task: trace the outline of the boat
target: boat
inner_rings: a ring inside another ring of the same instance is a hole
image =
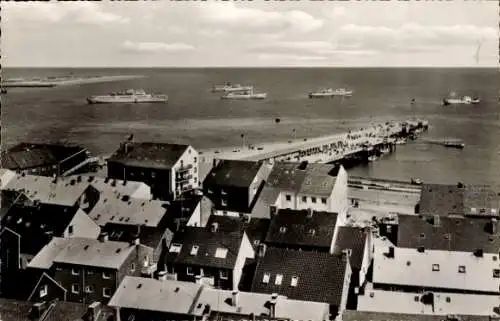
[[[411,178],[411,184],[414,185],[422,185],[423,183],[421,179],[419,178]]]
[[[352,96],[353,92],[352,90],[348,90],[343,88],[334,89],[328,88],[330,89],[322,89],[316,92],[312,92],[308,94],[309,98],[318,98],[335,97],[337,96],[348,97]]]
[[[371,156],[368,156],[368,161],[371,162],[375,161],[377,160],[377,156],[373,155],[369,155]]]
[[[443,105],[448,106],[446,105],[464,104],[468,104],[466,105],[473,104],[479,104],[480,102],[480,98],[478,97],[465,96],[459,97],[457,98],[455,93],[451,93],[449,98],[444,98],[443,101]]]
[[[232,92],[236,92],[240,91],[253,90],[253,86],[237,84],[231,84],[230,82],[227,82],[223,85],[214,85],[212,88],[212,92],[227,92],[225,93]]]
[[[267,93],[256,93],[252,90],[247,90],[243,91],[231,92],[223,96],[221,96],[221,99],[236,100],[259,100],[266,99],[267,97]]]
[[[445,147],[451,148],[455,148],[462,149],[465,147],[465,144],[462,142],[445,141],[443,144]]]
[[[87,98],[88,104],[109,103],[164,103],[168,101],[168,95],[162,95],[150,94],[141,89],[137,90],[132,89],[128,89],[128,90],[121,92],[112,93],[105,95],[92,96]]]

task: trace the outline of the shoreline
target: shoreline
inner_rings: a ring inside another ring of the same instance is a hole
[[[147,76],[141,75],[114,75],[112,76],[102,76],[80,77],[61,77],[58,79],[28,80],[10,81],[6,80],[2,85],[2,87],[7,88],[27,88],[67,86],[72,85],[77,85],[95,83],[101,83],[127,80],[144,78]]]

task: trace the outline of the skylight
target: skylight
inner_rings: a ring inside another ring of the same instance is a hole
[[[173,243],[170,248],[170,253],[180,253],[180,252],[182,245],[183,244]]]
[[[215,253],[215,257],[220,258],[226,258],[228,251],[228,249],[226,248],[217,248]]]
[[[291,280],[291,285],[292,287],[296,287],[298,282],[298,277],[294,276],[293,276]]]
[[[281,285],[282,283],[283,275],[281,274],[277,274],[276,277],[275,281],[275,285]]]
[[[263,278],[262,282],[266,284],[269,283],[270,278],[270,274],[269,273],[265,273],[263,277]]]
[[[200,246],[194,245],[193,244],[190,254],[193,255],[197,255],[199,247]]]
[[[287,228],[283,226],[279,228],[281,229],[280,230],[279,229],[280,233],[285,233],[287,229]]]

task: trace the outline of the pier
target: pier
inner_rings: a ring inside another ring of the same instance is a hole
[[[424,120],[409,120],[400,122],[389,122],[373,125],[369,127],[328,136],[296,141],[280,142],[265,144],[258,146],[248,146],[204,151],[200,151],[200,158],[202,162],[210,162],[214,159],[227,159],[261,161],[282,161],[299,162],[306,161],[316,163],[340,163],[344,164],[374,160],[383,154],[394,151],[397,145],[403,143],[408,139],[416,139],[418,134],[428,129],[428,122]]]

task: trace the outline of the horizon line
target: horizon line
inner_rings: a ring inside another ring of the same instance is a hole
[[[35,69],[311,69],[315,68],[330,69],[335,69],[378,68],[384,69],[397,68],[423,68],[427,69],[458,68],[481,69],[487,69],[500,68],[500,64],[496,66],[472,66],[468,65],[460,66],[110,66],[36,66],[2,66],[2,69],[24,68]]]

